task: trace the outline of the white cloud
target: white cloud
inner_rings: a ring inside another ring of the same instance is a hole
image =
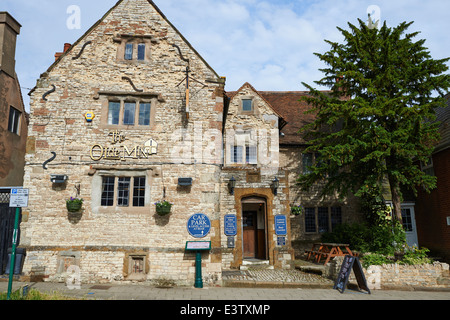
[[[419,38],[427,39],[426,45],[434,58],[444,58],[450,56],[450,43],[448,33],[450,26],[449,16],[450,0],[376,0],[265,0],[153,0],[167,17],[216,71],[219,75],[227,77],[227,90],[236,90],[245,82],[249,82],[260,90],[304,90],[301,82],[312,84],[324,75],[318,70],[323,65],[313,53],[326,51],[330,48],[323,40],[341,41],[342,37],[336,26],[347,29],[347,21],[357,25],[357,18],[367,20],[367,8],[371,5],[377,5],[381,11],[381,20],[387,20],[388,25],[394,26],[404,21],[416,21],[409,31],[421,31]],[[61,51],[65,42],[73,43],[93,24],[105,14],[118,0],[91,1],[87,0],[2,0],[2,10],[8,11],[23,25],[17,48],[17,69],[22,86],[32,88],[40,74],[46,70],[54,60],[53,56],[56,51]],[[66,28],[67,7],[73,4],[81,7],[81,30],[70,30]]]

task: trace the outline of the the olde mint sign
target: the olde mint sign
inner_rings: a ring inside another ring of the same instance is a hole
[[[192,215],[189,219],[187,223],[187,229],[190,235],[196,238],[201,238],[205,237],[209,234],[211,227],[211,221],[205,214],[199,213],[196,214]]]
[[[151,139],[145,142],[141,145],[133,145],[129,146],[121,144],[128,139],[119,131],[113,131],[108,134],[112,137],[111,141],[111,145],[105,145],[97,144],[93,145],[90,149],[90,156],[93,161],[108,160],[115,160],[124,161],[127,159],[148,159],[152,155],[157,153],[157,149],[158,145],[157,142]]]

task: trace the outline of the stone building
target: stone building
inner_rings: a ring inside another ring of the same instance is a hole
[[[23,273],[35,280],[62,281],[75,271],[82,282],[142,280],[192,285],[195,277],[195,253],[185,249],[189,241],[209,241],[212,249],[202,254],[203,277],[207,284],[220,284],[222,270],[241,267],[244,260],[264,260],[276,268],[290,268],[295,257],[293,244],[317,240],[321,231],[347,219],[353,209],[331,200],[325,203],[316,196],[299,195],[295,185],[295,178],[302,163],[301,157],[304,144],[294,139],[296,128],[305,120],[294,105],[299,93],[259,92],[246,82],[237,92],[225,92],[225,78],[218,75],[168,20],[151,0],[124,0],[119,2],[73,45],[66,45],[64,51],[40,78],[31,93],[31,116],[24,185],[30,190],[29,207],[24,211],[21,226],[21,247],[28,248]],[[187,223],[202,213],[205,234],[195,236]],[[71,197],[84,199],[81,211],[68,213],[65,201]],[[308,206],[303,218],[290,216],[290,205],[303,203]],[[169,215],[158,215],[155,203],[165,200],[173,204]],[[314,161],[307,155],[304,161]]]

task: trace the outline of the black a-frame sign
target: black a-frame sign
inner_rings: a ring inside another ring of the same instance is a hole
[[[336,289],[342,293],[344,292],[347,286],[350,274],[353,269],[357,282],[359,288],[366,291],[371,294],[366,281],[360,262],[358,257],[355,257],[347,254],[344,258],[342,265],[334,286],[333,289]]]

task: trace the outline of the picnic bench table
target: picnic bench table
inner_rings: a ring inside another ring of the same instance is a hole
[[[354,256],[352,252],[349,247],[349,244],[331,243],[314,243],[311,250],[306,250],[305,253],[307,253],[307,260],[310,260],[312,257],[318,264],[322,258],[326,258],[324,264],[327,264],[331,258],[339,256],[351,255]]]

